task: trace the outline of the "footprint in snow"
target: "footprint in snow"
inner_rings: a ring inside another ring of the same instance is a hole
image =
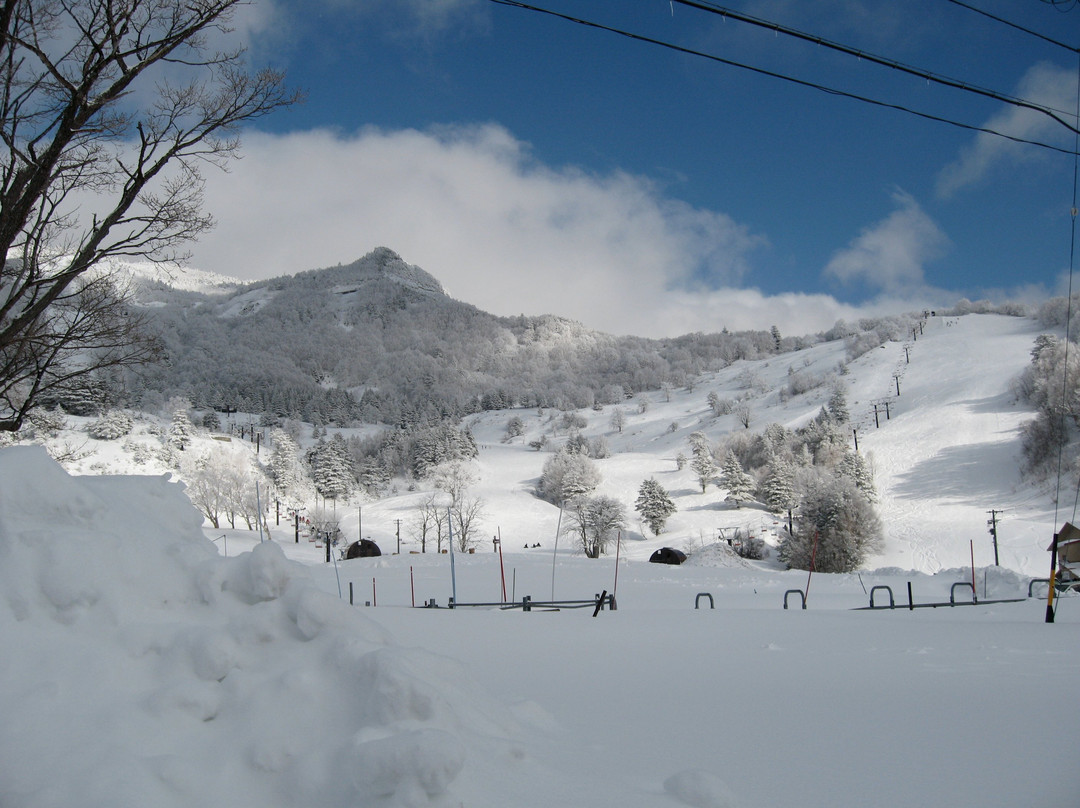
[[[668,795],[693,808],[737,808],[737,803],[732,793],[724,781],[712,774],[701,770],[686,770],[673,775],[664,781],[663,788]]]

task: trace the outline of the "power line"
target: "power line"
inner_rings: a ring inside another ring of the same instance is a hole
[[[1062,42],[981,9],[960,0],[946,0],[951,3],[964,8],[1049,43],[1074,53],[1080,53],[1080,49]],[[1069,0],[1070,3],[1075,3],[1075,0]],[[1049,3],[1056,6],[1056,3]]]
[[[1075,150],[1007,133],[987,127],[970,124],[908,107],[903,105],[872,98],[752,65],[628,31],[515,0],[489,0],[493,3],[546,15],[572,23],[618,35],[637,41],[658,46],[684,54],[701,58],[832,95],[846,98],[875,106],[891,109],[925,119],[954,126],[965,130],[978,132],[1068,155],[1076,155]],[[1027,103],[1033,108],[1049,114],[1048,110]],[[997,99],[1011,104],[1007,96],[1001,96]],[[1072,132],[1077,133],[1077,128],[1065,124]],[[683,0],[671,0],[678,3]]]
[[[1060,111],[1023,99],[908,65],[893,59],[881,56],[795,29],[720,6],[706,0],[670,0],[675,3],[772,31],[793,38],[814,44],[885,67],[938,84],[1044,114],[1074,133],[1080,132],[1075,123],[1070,123],[1059,115]]]

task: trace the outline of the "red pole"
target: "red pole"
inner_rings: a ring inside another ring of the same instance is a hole
[[[976,584],[974,562],[973,540],[969,541],[970,546],[971,560],[971,579],[973,595],[973,600],[977,600]]]
[[[410,564],[410,582],[411,600],[411,604],[415,609],[415,592],[414,583],[413,568]]]
[[[506,596],[505,575],[503,563],[503,558],[501,534],[501,528],[498,528],[498,535],[499,539],[498,543],[500,566],[501,585],[502,595],[502,602],[507,603]]]
[[[819,532],[815,530],[815,539],[810,562],[810,568],[808,572],[808,578],[803,601],[805,605],[808,596],[812,574],[814,570],[816,555],[816,551],[818,546],[819,536]]]
[[[377,606],[376,587],[376,580],[373,576],[372,583],[372,592],[373,590],[372,605],[373,607]]]
[[[615,570],[614,583],[612,591],[612,598],[616,598],[619,566],[618,567],[621,547],[621,531],[619,531],[617,541],[617,549],[615,563]]]

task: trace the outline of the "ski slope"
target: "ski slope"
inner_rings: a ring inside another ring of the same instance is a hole
[[[384,808],[588,805],[615,808],[862,808],[867,805],[1072,805],[1080,787],[1068,731],[1070,698],[1080,670],[1080,599],[1060,598],[1054,625],[1045,624],[1045,601],[1027,598],[1028,579],[1047,573],[1046,543],[1057,520],[1050,491],[1019,478],[1017,429],[1030,414],[1010,399],[1008,382],[1024,365],[1038,326],[1028,320],[968,315],[955,322],[930,320],[911,343],[891,343],[850,363],[843,377],[861,451],[872,457],[887,535],[885,550],[856,575],[814,575],[736,558],[717,540],[719,528],[738,525],[771,539],[779,525],[758,506],[732,508],[714,486],[705,495],[674,459],[695,429],[717,440],[740,424],[709,412],[706,395],[741,396],[749,371],[756,379],[751,430],[774,421],[795,427],[814,415],[829,395],[825,386],[783,401],[777,392],[790,367],[824,375],[844,360],[838,344],[723,369],[688,390],[651,394],[646,410],[629,409],[621,434],[610,426],[610,410],[588,414],[587,434],[610,441],[600,491],[632,501],[642,478],[656,475],[680,507],[659,538],[628,529],[615,556],[585,559],[564,539],[556,546],[557,510],[531,493],[546,456],[527,442],[553,428],[548,414],[521,412],[527,434],[504,444],[506,413],[481,413],[470,421],[481,448],[473,490],[485,500],[484,536],[502,536],[502,555],[484,537],[473,554],[420,554],[407,522],[422,492],[402,489],[382,500],[338,504],[345,534],[373,536],[386,555],[326,564],[324,549],[269,519],[269,533],[208,528],[152,457],[136,464],[129,445],[86,441],[65,472],[38,446],[0,449],[0,804],[6,808],[228,806],[267,808],[307,805]],[[617,611],[444,608],[449,601],[588,599],[603,591],[617,593]],[[989,508],[1001,509],[1002,567],[994,567],[985,522]],[[692,551],[682,567],[648,564],[647,557],[665,543]],[[865,611],[873,587],[888,587],[901,609]],[[203,437],[194,446],[253,452],[253,446]],[[890,398],[890,418],[875,429],[869,407]],[[909,583],[916,603],[959,601],[967,606],[906,609]],[[151,425],[140,424],[131,442],[159,441]],[[54,438],[55,448],[85,439],[70,431]],[[410,608],[434,598],[440,609]]]

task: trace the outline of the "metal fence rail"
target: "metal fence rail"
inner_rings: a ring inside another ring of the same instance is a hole
[[[460,602],[451,597],[448,602],[448,608],[487,608],[505,610],[520,609],[524,612],[529,612],[535,609],[552,610],[594,608],[594,616],[606,607],[611,611],[617,610],[617,603],[614,594],[610,594],[605,591],[590,599],[570,600],[551,600],[541,601],[535,600],[530,596],[524,596],[520,601],[508,602],[499,601],[485,602]],[[425,607],[430,609],[434,605],[430,602]]]

